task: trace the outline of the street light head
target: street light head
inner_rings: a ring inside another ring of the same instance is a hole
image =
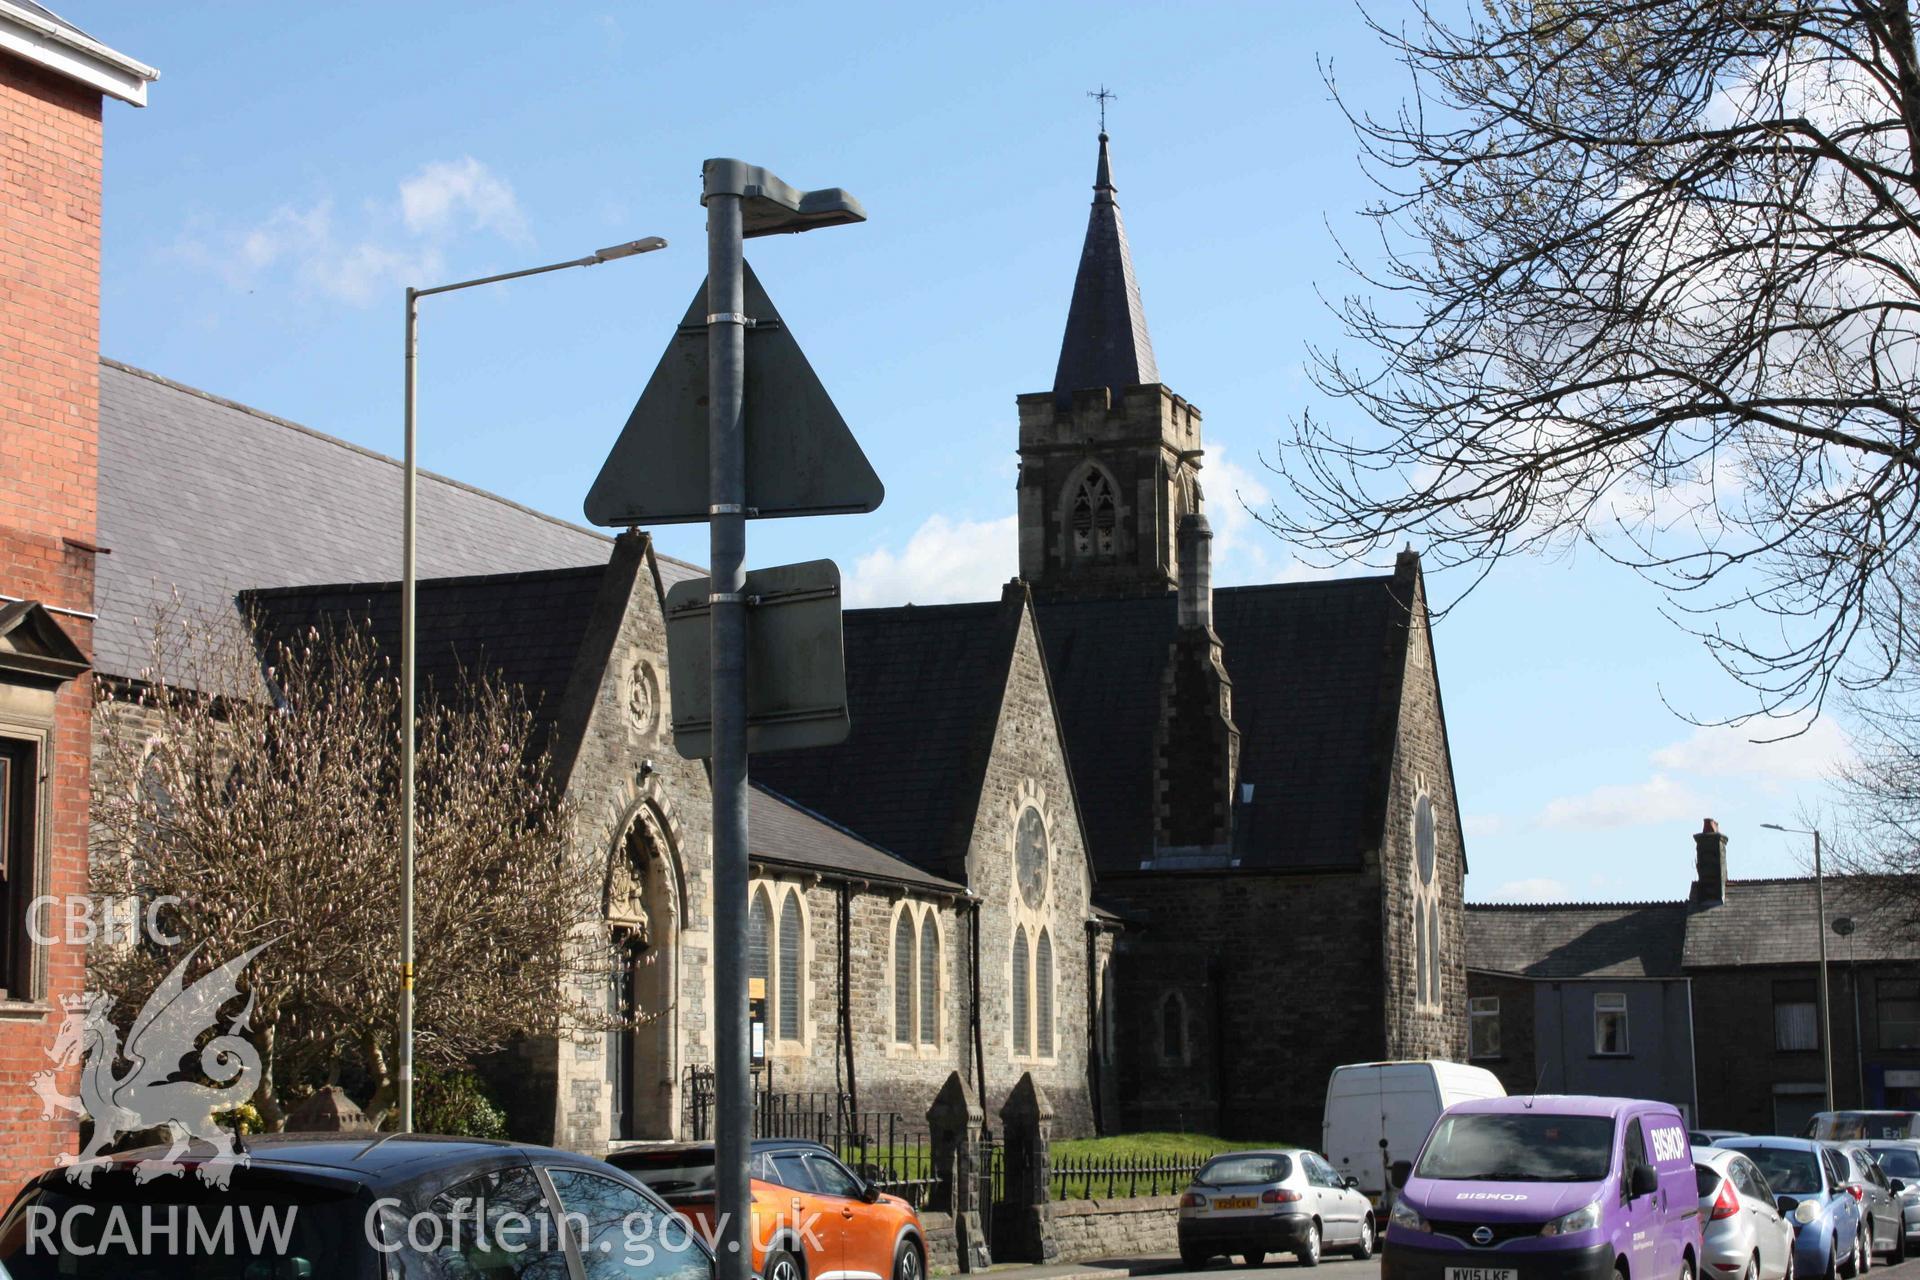
[[[667,246],[667,241],[663,238],[655,236],[640,239],[600,249],[591,255],[593,263],[602,263],[657,250]]]

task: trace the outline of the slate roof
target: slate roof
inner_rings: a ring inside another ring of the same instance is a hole
[[[456,687],[461,671],[494,673],[522,689],[537,722],[535,749],[545,744],[561,707],[606,571],[603,565],[578,568],[423,580],[417,584],[416,639],[420,686],[424,694]],[[241,603],[257,611],[263,632],[283,642],[296,645],[309,630],[345,624],[369,626],[380,651],[397,659],[400,650],[398,582],[285,587],[241,593]]]
[[[145,664],[152,616],[177,592],[184,610],[229,617],[234,593],[251,588],[396,579],[401,571],[401,464],[394,459],[113,360],[101,361],[99,539],[110,552],[97,560],[95,667],[107,675],[136,676]],[[419,490],[419,567],[423,579],[605,564],[612,548],[609,535],[559,520],[449,478],[422,472]],[[661,557],[659,570],[668,583],[700,573],[694,567]]]
[[[749,825],[751,852],[753,859],[807,867],[855,879],[875,879],[955,894],[966,893],[965,885],[927,872],[756,782],[749,795]]]
[[[453,688],[462,671],[490,671],[522,688],[536,717],[535,751],[548,744],[608,570],[603,565],[578,568],[420,581],[417,600],[419,670],[423,690]],[[753,857],[830,874],[889,881],[943,892],[964,892],[964,887],[928,873],[762,787],[750,795],[750,826]],[[253,607],[268,635],[295,642],[310,629],[349,622],[368,626],[383,652],[398,655],[398,585],[393,582],[282,588],[243,593],[243,603]]]
[[[1377,844],[1390,743],[1382,740],[1383,716],[1389,728],[1397,691],[1395,658],[1405,651],[1407,613],[1393,596],[1391,576],[1216,589],[1213,615],[1233,687],[1233,715],[1241,734],[1239,781],[1253,787],[1251,803],[1236,804],[1234,857],[1242,869],[1349,869],[1359,866],[1364,850]],[[1039,603],[1039,624],[1092,855],[1100,874],[1137,870],[1152,851],[1155,739],[1162,674],[1177,625],[1177,598],[1169,594],[1155,597]]]
[[[1093,203],[1076,277],[1054,383],[1055,398],[1064,408],[1075,390],[1107,386],[1117,393],[1126,386],[1158,382],[1157,368],[1124,227],[1111,178],[1107,134],[1099,135],[1099,154]]]
[[[845,742],[832,747],[755,755],[754,778],[934,874],[959,876],[975,813],[985,758],[998,717],[1020,615],[1017,601],[848,611],[843,618],[851,732]]]
[[[1634,903],[1466,904],[1467,966],[1536,978],[1565,979],[1600,977],[1652,978],[1681,976],[1689,904],[1676,902]]]
[[[1729,880],[1726,902],[1715,904],[1684,902],[1623,903],[1466,904],[1468,967],[1549,979],[1593,977],[1678,977],[1694,969],[1817,963],[1819,942],[1815,883],[1809,878]],[[1920,959],[1920,942],[1883,909],[1870,881],[1846,876],[1826,877],[1826,921],[1848,916],[1857,922],[1851,944],[1854,955],[1879,959]],[[1829,961],[1847,955],[1849,941],[1828,933]]]
[[[1730,881],[1726,903],[1694,910],[1689,919],[1685,943],[1685,963],[1690,968],[1817,962],[1819,945],[1815,883],[1809,878]],[[1849,917],[1857,923],[1851,940],[1828,933],[1829,962],[1849,954],[1878,959],[1920,959],[1920,943],[1883,904],[1886,898],[1875,892],[1871,879],[1828,875],[1825,885],[1827,920]]]

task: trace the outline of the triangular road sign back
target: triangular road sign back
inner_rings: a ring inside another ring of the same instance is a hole
[[[749,265],[744,272],[744,311],[756,324],[747,330],[745,379],[746,497],[750,515],[757,518],[867,512],[879,506],[885,492],[870,464]],[[591,523],[613,527],[703,521],[709,518],[707,289],[704,280],[675,336],[647,384],[586,498],[585,513]]]

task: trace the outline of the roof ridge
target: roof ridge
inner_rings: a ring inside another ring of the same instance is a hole
[[[606,572],[607,564],[592,564],[487,574],[472,574],[419,578],[416,583],[417,589],[463,586],[481,583],[508,585],[571,576],[599,576]],[[395,591],[401,588],[402,580],[341,581],[243,589],[235,594],[257,598],[282,598],[314,593],[359,590],[371,593]]]
[[[871,606],[844,610],[847,615],[857,614],[867,616],[887,614],[921,617],[938,613],[956,614],[965,611],[986,613],[997,611],[1002,601],[996,599],[981,601],[963,601],[924,605],[908,604],[885,606]]]
[[[100,364],[247,415],[395,467],[405,466],[402,461],[380,452],[244,403],[230,399],[107,356],[100,356]],[[423,468],[418,473],[420,477],[478,496],[551,524],[596,538],[611,544],[615,537],[602,530],[568,521],[478,486]],[[704,568],[670,556],[659,556],[664,559],[704,573]]]

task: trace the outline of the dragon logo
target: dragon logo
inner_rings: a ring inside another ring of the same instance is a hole
[[[65,1016],[48,1055],[57,1066],[32,1078],[48,1120],[61,1113],[91,1117],[92,1137],[82,1153],[61,1155],[70,1179],[86,1187],[96,1169],[110,1162],[106,1151],[124,1134],[165,1126],[170,1131],[170,1148],[160,1156],[135,1164],[135,1183],[184,1174],[188,1144],[196,1138],[214,1148],[212,1157],[199,1161],[196,1174],[207,1185],[226,1189],[234,1167],[249,1161],[213,1116],[249,1101],[262,1072],[259,1054],[243,1034],[253,1007],[252,996],[221,1032],[197,1047],[199,1073],[214,1084],[177,1078],[204,1033],[219,1028],[222,1007],[240,996],[236,978],[268,943],[247,951],[187,985],[183,977],[198,948],[189,951],[153,992],[131,1024],[124,1045],[109,1015],[115,1002],[109,995],[91,992],[63,999]],[[81,1071],[78,1097],[58,1093],[57,1070],[78,1063]],[[122,1058],[129,1066],[119,1075],[114,1070]]]

